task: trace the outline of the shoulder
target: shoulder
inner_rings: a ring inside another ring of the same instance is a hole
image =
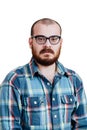
[[[30,74],[29,64],[24,64],[26,65],[20,66],[10,71],[6,76],[2,83],[3,84],[9,84],[11,85],[14,84],[16,81],[16,85],[19,81],[19,80],[25,77]]]
[[[83,89],[83,83],[82,79],[78,73],[73,70],[69,69],[67,69],[67,71],[70,75],[69,74],[69,78],[73,84],[74,87],[76,92],[80,92],[78,91]]]
[[[77,80],[82,82],[82,79],[79,74],[75,71],[71,69],[66,68],[68,74],[69,73],[73,78],[77,79]]]
[[[59,62],[58,63],[58,67],[59,71],[63,73],[63,74],[66,73],[68,77],[69,76],[72,76],[80,80],[81,80],[81,78],[77,72],[72,69],[66,67],[62,64]]]
[[[59,68],[61,71],[61,73],[62,71],[64,75],[68,77],[68,79],[72,82],[74,87],[78,90],[82,88],[83,86],[83,82],[81,78],[77,72],[71,69],[67,68],[64,66],[62,66],[64,65],[59,62],[58,64]]]

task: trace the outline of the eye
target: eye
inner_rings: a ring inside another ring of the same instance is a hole
[[[43,36],[38,36],[36,39],[38,43],[44,43],[46,40],[47,39]]]
[[[57,42],[58,38],[57,36],[54,36],[50,37],[50,40],[55,42],[56,40]]]
[[[44,40],[44,37],[37,37],[37,40],[42,41]]]

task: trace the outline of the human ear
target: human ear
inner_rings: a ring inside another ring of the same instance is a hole
[[[29,38],[28,43],[29,43],[29,47],[32,48],[32,44],[33,42],[32,38]]]
[[[62,48],[63,39],[61,37],[60,41],[60,45]]]

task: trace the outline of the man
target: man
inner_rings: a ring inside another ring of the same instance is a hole
[[[0,130],[17,130],[15,129],[22,130],[87,130],[87,101],[84,90],[83,86],[82,81],[78,75],[75,72],[64,67],[58,60],[60,53],[62,44],[62,40],[61,35],[62,31],[61,27],[59,23],[51,19],[47,18],[44,18],[37,21],[32,25],[31,32],[31,36],[29,39],[29,45],[32,51],[32,57],[31,61],[27,64],[16,69],[12,71],[8,74],[3,82],[0,87]]]

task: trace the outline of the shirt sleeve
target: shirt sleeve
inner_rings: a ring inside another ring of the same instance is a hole
[[[75,110],[72,115],[72,122],[73,130],[87,130],[87,98],[84,90],[82,81],[79,77],[75,77],[74,82],[75,91],[76,95],[76,106]]]
[[[20,94],[16,88],[11,84],[9,83],[11,82],[5,81],[0,85],[0,130],[12,130],[16,129],[18,130],[22,130],[20,123],[21,125],[21,107]]]

